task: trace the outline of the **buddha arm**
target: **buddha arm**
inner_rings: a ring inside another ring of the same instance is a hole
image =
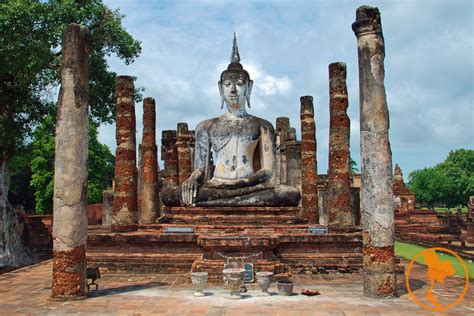
[[[265,169],[261,169],[249,176],[239,179],[228,179],[214,178],[204,183],[203,187],[209,188],[228,189],[230,190],[235,189],[253,186],[264,182],[271,178],[271,174]]]
[[[197,196],[198,186],[202,183],[205,176],[206,171],[206,167],[208,164],[210,146],[207,125],[207,121],[199,124],[196,129],[196,134],[195,155],[194,170],[189,178],[185,181],[183,183],[181,187],[181,198],[182,202],[186,205],[193,205]]]
[[[270,183],[273,184],[275,183],[275,174],[274,170],[275,166],[275,137],[274,130],[271,124],[267,122],[261,126],[260,136],[261,170],[265,170],[267,174],[269,174]]]

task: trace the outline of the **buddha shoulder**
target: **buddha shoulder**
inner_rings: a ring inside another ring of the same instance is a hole
[[[199,122],[196,127],[196,132],[199,132],[208,131],[211,126],[215,125],[218,118],[211,118],[213,119],[209,119]]]
[[[267,131],[271,133],[274,133],[274,128],[271,122],[268,121],[264,119],[257,117],[253,117],[252,121],[253,121],[259,125],[262,128]]]

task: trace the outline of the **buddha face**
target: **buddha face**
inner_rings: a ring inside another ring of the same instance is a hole
[[[249,100],[251,89],[253,82],[247,78],[246,73],[224,73],[220,82],[219,83],[219,88],[222,100],[226,102],[227,106],[233,109],[245,109],[245,102]]]

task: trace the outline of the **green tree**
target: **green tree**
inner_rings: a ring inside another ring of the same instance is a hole
[[[8,199],[13,206],[17,206],[21,205],[25,211],[30,211],[34,210],[34,189],[30,186],[31,176],[32,144],[27,144],[17,149],[15,154],[12,158],[10,164],[11,173],[9,194]]]
[[[121,25],[122,16],[119,11],[111,11],[99,0],[52,0],[48,1],[32,0],[7,0],[0,2],[0,184],[0,265],[19,265],[30,260],[23,260],[21,241],[14,229],[18,216],[7,200],[9,171],[8,165],[16,150],[27,142],[33,129],[48,114],[54,113],[56,101],[51,100],[60,83],[61,42],[62,32],[66,25],[73,22],[85,25],[91,31],[90,62],[90,112],[94,123],[112,122],[114,117],[115,81],[116,74],[108,68],[106,57],[113,54],[129,65],[141,52],[140,43],[132,38]]]
[[[450,151],[445,161],[435,166],[435,168],[445,175],[448,180],[448,186],[445,191],[446,195],[444,198],[444,202],[447,207],[454,207],[460,205],[466,205],[470,195],[474,195],[474,150],[459,149]]]
[[[91,123],[89,125],[89,144],[88,167],[88,204],[98,203],[102,203],[103,199],[103,191],[111,187],[114,173],[115,158],[106,144],[101,144],[98,140],[98,134],[97,127]]]
[[[474,195],[474,150],[459,149],[451,151],[445,161],[433,167],[413,171],[409,176],[409,187],[414,192],[416,200],[421,203],[431,207],[436,204],[443,205],[449,208],[466,204],[470,195]]]
[[[37,127],[33,135],[33,141],[32,145],[33,151],[33,156],[31,162],[32,177],[31,178],[31,185],[34,189],[35,203],[35,210],[37,214],[51,213],[52,207],[52,200],[54,188],[53,177],[54,179],[54,156],[55,144],[54,133],[55,121],[53,116],[50,115],[46,117],[41,125]]]
[[[349,160],[350,168],[350,174],[353,175],[360,171],[359,170],[357,167],[357,162],[350,157],[350,162]]]
[[[31,185],[34,189],[35,203],[35,209],[37,214],[51,213],[53,208],[54,178],[55,137],[54,132],[55,120],[53,116],[47,116],[44,121],[34,132],[33,146],[33,158],[31,162],[32,177],[31,178]],[[88,204],[98,203],[102,201],[102,192],[106,189],[111,187],[114,170],[114,157],[107,146],[98,141],[97,127],[90,121],[89,128],[88,183]]]
[[[416,170],[410,173],[409,178],[409,186],[415,195],[416,201],[431,208],[436,204],[434,203],[440,203],[446,195],[446,191],[449,186],[448,184],[448,180],[445,175],[438,170],[434,168],[425,168],[420,170]]]

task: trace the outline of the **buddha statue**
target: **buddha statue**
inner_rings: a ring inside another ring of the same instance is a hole
[[[295,206],[299,204],[300,196],[299,190],[290,186],[275,184],[275,136],[273,127],[270,122],[247,113],[246,104],[250,109],[250,99],[253,83],[248,72],[241,66],[235,33],[230,65],[222,73],[218,85],[221,98],[221,109],[225,105],[227,111],[221,116],[203,121],[197,125],[195,136],[195,153],[194,170],[188,179],[179,187],[164,188],[161,194],[163,203],[168,206],[184,205],[189,206]]]

